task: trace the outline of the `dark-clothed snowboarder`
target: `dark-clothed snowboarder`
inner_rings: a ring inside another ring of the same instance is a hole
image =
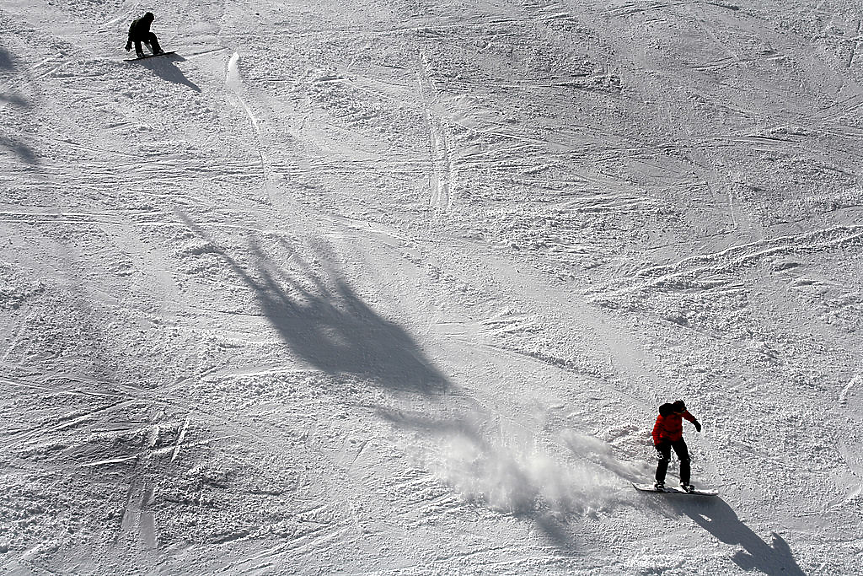
[[[150,27],[154,19],[153,13],[148,12],[143,16],[133,21],[131,24],[128,35],[128,40],[125,49],[129,52],[134,42],[137,57],[141,58],[145,56],[142,49],[142,42],[148,46],[155,56],[163,52],[154,33],[150,31]]]
[[[682,420],[685,419],[691,422],[695,427],[697,432],[701,432],[701,425],[695,417],[687,411],[685,404],[681,399],[673,403],[662,404],[659,408],[659,415],[656,420],[652,433],[655,448],[659,459],[655,477],[655,488],[663,489],[672,447],[677,455],[680,462],[680,487],[689,493],[694,488],[690,482],[690,459],[687,446],[683,438],[683,431]]]

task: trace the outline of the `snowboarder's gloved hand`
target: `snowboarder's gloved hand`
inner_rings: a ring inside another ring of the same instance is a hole
[[[699,421],[695,420],[693,423],[695,427],[697,432],[700,432],[702,428],[702,427]]]
[[[126,45],[125,48],[126,51],[130,51],[132,47],[132,44],[130,40]]]

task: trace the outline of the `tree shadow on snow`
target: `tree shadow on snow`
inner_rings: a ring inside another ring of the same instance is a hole
[[[332,289],[314,275],[307,274],[305,278],[313,283],[313,289],[286,275],[280,279],[269,269],[265,255],[259,252],[258,273],[261,280],[254,283],[262,310],[294,353],[327,373],[350,373],[369,376],[389,387],[430,393],[442,388],[447,380],[424,359],[418,346],[403,328],[381,317],[359,297],[343,278],[331,274]]]
[[[31,108],[30,103],[21,97],[13,94],[0,93],[0,101],[8,103],[16,107],[26,109]]]
[[[12,70],[14,67],[14,61],[11,55],[8,51],[1,47],[0,48],[0,70]]]
[[[671,504],[677,513],[686,515],[720,541],[727,544],[742,546],[743,549],[734,554],[732,560],[742,569],[748,571],[756,570],[770,576],[805,576],[797,563],[787,542],[778,533],[772,532],[772,542],[768,544],[742,522],[732,508],[718,497],[701,502],[692,502],[671,498]]]
[[[216,252],[253,291],[261,310],[285,343],[300,359],[329,374],[346,373],[366,377],[390,389],[431,394],[444,391],[450,386],[446,377],[433,366],[407,331],[376,313],[337,273],[331,272],[324,278],[319,277],[295,254],[289,259],[302,270],[292,272],[279,268],[256,243],[252,243],[251,252],[255,260],[255,272],[251,273],[220,248],[198,227],[184,215],[179,214],[191,230],[214,247]]]
[[[7,72],[11,75],[15,76],[15,70],[16,66],[15,57],[8,51],[0,46],[0,74]],[[4,102],[18,108],[27,109],[31,108],[30,102],[21,96],[11,92],[0,92],[0,103]],[[13,82],[12,85],[17,84]]]
[[[20,140],[4,135],[0,135],[0,146],[6,148],[12,152],[20,162],[33,166],[39,164],[39,158],[35,150]],[[27,100],[16,94],[8,92],[2,92],[0,95],[0,104],[5,103],[26,112],[31,106]],[[0,72],[5,71],[13,71],[15,68],[15,59],[8,51],[0,46]]]
[[[175,54],[170,55],[154,57],[133,61],[137,64],[152,71],[157,76],[163,80],[177,84],[184,85],[195,91],[200,93],[201,89],[184,75],[180,69],[176,67],[175,62],[185,61],[185,58]]]
[[[12,151],[19,161],[30,166],[35,166],[39,164],[39,158],[34,149],[19,140],[12,139],[5,136],[0,136],[0,145]]]

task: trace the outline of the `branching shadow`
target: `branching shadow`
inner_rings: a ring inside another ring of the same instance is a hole
[[[700,502],[691,502],[689,496],[683,499],[671,498],[671,504],[677,513],[686,515],[712,535],[723,543],[742,546],[743,549],[734,554],[732,560],[742,569],[747,571],[756,570],[770,576],[804,576],[804,573],[798,565],[788,544],[780,535],[772,532],[772,542],[768,544],[742,522],[732,508],[718,497]]]
[[[184,75],[180,69],[176,67],[175,62],[185,61],[184,57],[174,54],[171,55],[154,57],[133,61],[136,63],[150,70],[160,78],[166,81],[186,86],[197,92],[201,93],[201,89]]]
[[[207,234],[184,215],[179,214],[189,228],[215,248],[216,252],[253,291],[260,308],[282,339],[298,357],[319,369],[331,374],[348,373],[363,376],[391,389],[431,394],[444,391],[450,386],[446,377],[434,367],[411,336],[400,326],[383,318],[362,300],[343,278],[333,272],[325,279],[318,277],[296,254],[291,258],[302,270],[292,274],[276,266],[260,247],[252,243],[251,252],[255,259],[254,274],[242,266],[209,238]]]

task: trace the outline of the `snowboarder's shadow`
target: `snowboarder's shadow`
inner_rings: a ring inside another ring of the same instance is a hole
[[[176,54],[169,54],[169,55],[147,58],[137,61],[138,64],[150,70],[160,78],[166,81],[186,86],[197,92],[201,93],[201,90],[196,84],[189,80],[174,63],[185,61],[185,58]]]
[[[673,499],[671,504],[677,513],[684,514],[720,541],[727,544],[742,546],[743,549],[735,553],[732,558],[733,562],[746,571],[756,570],[768,575],[804,576],[804,572],[799,567],[787,542],[778,533],[772,532],[772,542],[768,544],[742,522],[732,508],[720,498],[716,497],[700,502],[692,502],[688,500]]]

